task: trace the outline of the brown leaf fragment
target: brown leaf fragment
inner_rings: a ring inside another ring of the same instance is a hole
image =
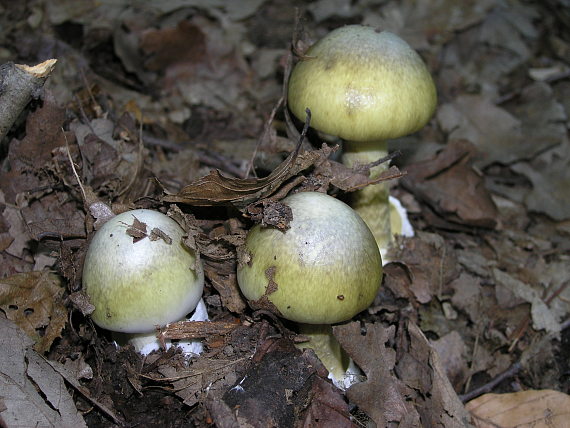
[[[10,227],[6,220],[5,220],[3,216],[0,216],[0,252],[1,252],[7,249],[11,244],[14,240],[14,238],[10,236],[9,229]]]
[[[222,275],[217,273],[216,270],[212,269],[206,263],[204,266],[205,275],[210,281],[212,285],[219,294],[225,308],[234,313],[241,314],[247,306],[241,294],[237,283],[237,279],[235,273],[232,273],[228,275]]]
[[[276,191],[283,182],[299,171],[293,167],[298,156],[302,140],[295,149],[268,177],[257,179],[246,179],[232,178],[223,176],[219,170],[212,170],[209,175],[203,177],[186,186],[178,194],[164,196],[163,200],[167,202],[182,203],[196,206],[233,205],[241,209],[261,198],[269,196]]]
[[[246,359],[243,357],[231,359],[217,359],[204,357],[200,357],[192,362],[189,366],[184,365],[178,366],[171,363],[164,364],[159,367],[158,371],[163,377],[144,376],[145,378],[157,381],[171,383],[178,397],[182,399],[186,405],[192,406],[204,399],[207,394],[219,395],[225,391],[229,385],[233,384],[237,380],[236,370],[239,366],[245,363]]]
[[[61,297],[64,290],[61,279],[55,274],[45,271],[36,271],[27,273],[17,274],[0,281],[0,308],[5,314],[8,319],[13,321],[27,333],[35,342],[34,349],[41,353],[48,351],[54,340],[60,336],[67,320],[67,312]]]
[[[263,200],[257,203],[248,206],[247,210],[250,216],[255,222],[259,222],[263,227],[272,226],[280,230],[285,230],[289,229],[289,224],[293,218],[292,210],[289,206],[280,202],[268,199],[270,200]]]
[[[396,341],[399,345],[398,354],[402,356],[397,361],[395,369],[398,376],[408,386],[416,392],[411,396],[421,418],[422,426],[438,427],[469,427],[469,415],[453,388],[442,366],[438,353],[430,344],[426,337],[415,323],[409,321],[405,328],[400,330]]]
[[[466,346],[459,333],[455,329],[449,333],[435,341],[431,342],[433,347],[437,351],[447,376],[450,380],[455,390],[459,390],[463,384],[467,377],[468,370],[466,358]]]
[[[393,371],[396,361],[396,351],[388,346],[388,342],[393,341],[395,330],[393,326],[385,328],[379,324],[365,324],[366,333],[362,335],[360,324],[355,321],[348,324],[333,327],[333,333],[343,348],[354,361],[365,373],[367,378],[364,382],[353,385],[347,391],[347,397],[361,409],[380,427],[388,426],[390,423],[399,422],[401,426],[421,426],[419,415],[414,404],[408,398],[413,395],[413,391],[399,379],[394,376]]]
[[[125,425],[124,421],[115,414],[112,409],[111,409],[101,402],[92,397],[88,389],[79,382],[78,377],[62,364],[57,361],[54,361],[45,359],[44,361],[52,367],[55,372],[56,372],[79,393],[87,400],[113,421],[113,422],[119,426]]]
[[[432,159],[414,164],[409,165],[407,175],[401,181],[402,185],[419,199],[425,202],[437,213],[452,222],[476,227],[495,228],[497,221],[498,211],[489,193],[484,186],[483,177],[475,171],[471,165],[471,159],[476,150],[467,140],[455,140],[450,143]]]
[[[391,166],[388,170],[382,172],[379,176],[372,180],[369,178],[369,169],[354,168],[354,169],[349,168],[337,162],[331,161],[331,178],[330,183],[336,187],[344,191],[351,192],[361,189],[369,185],[377,184],[389,180],[403,177],[406,174],[402,172],[395,166]]]
[[[309,181],[315,181],[321,183],[320,191],[326,191],[330,184],[343,191],[350,192],[358,190],[366,186],[375,184],[392,179],[401,177],[406,174],[401,172],[395,165],[391,167],[373,180],[370,180],[369,174],[370,168],[386,162],[397,155],[393,154],[388,157],[379,159],[371,163],[350,168],[338,162],[329,159],[330,154],[337,150],[338,146],[330,147],[323,143],[321,149],[308,152],[301,153],[299,157],[311,156],[305,160],[309,165],[315,166],[309,177]]]
[[[151,231],[149,238],[151,241],[155,241],[161,239],[170,246],[172,243],[172,238],[167,234],[159,228],[154,227]]]
[[[309,406],[300,415],[300,420],[296,423],[295,427],[302,428],[345,428],[357,426],[347,417],[347,407],[345,401],[339,393],[338,389],[329,382],[318,376],[313,383],[311,391],[312,399]]]
[[[85,205],[89,207],[89,211],[91,215],[95,220],[94,227],[97,230],[106,222],[110,219],[115,216],[115,215],[109,206],[98,200],[92,190],[88,187],[86,187],[86,200],[84,201]]]
[[[95,305],[91,304],[87,295],[87,294],[82,291],[78,291],[70,294],[69,299],[77,309],[79,309],[81,313],[85,316],[89,315],[95,311]]]
[[[150,70],[163,70],[174,64],[182,62],[188,62],[192,63],[204,61],[207,54],[206,49],[206,37],[200,28],[187,20],[184,20],[179,22],[176,28],[153,29],[148,29],[142,36],[140,47],[147,57],[144,66]]]
[[[402,238],[397,245],[393,247],[395,251],[390,256],[392,260],[397,260],[405,269],[406,276],[400,276],[401,286],[405,287],[409,277],[410,283],[409,288],[418,302],[424,304],[430,301],[434,295],[440,295],[449,291],[449,283],[459,275],[459,270],[453,248],[440,235],[424,232],[418,232],[413,238]]]
[[[8,427],[86,427],[85,421],[75,406],[75,402],[69,393],[62,377],[51,366],[50,362],[42,357],[31,348],[33,341],[14,323],[0,316],[0,384],[0,425]]]

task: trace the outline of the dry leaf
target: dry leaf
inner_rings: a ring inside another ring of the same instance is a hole
[[[202,400],[206,394],[218,394],[223,391],[236,380],[236,367],[245,362],[246,358],[228,359],[214,359],[202,357],[194,361],[187,367],[175,367],[171,364],[166,364],[162,365],[158,368],[158,372],[166,378],[156,380],[170,381],[178,397],[181,398],[186,405],[192,406]]]
[[[360,368],[366,373],[367,381],[350,386],[347,392],[348,399],[357,405],[371,417],[378,427],[390,426],[395,421],[399,427],[439,426],[444,427],[469,427],[468,415],[451,385],[441,365],[437,353],[416,325],[410,322],[398,331],[398,337],[394,337],[395,331],[394,327],[385,328],[378,324],[365,324],[366,334],[362,335],[360,324],[353,322],[349,324],[334,327],[333,331],[343,348]],[[397,343],[398,350],[393,350],[388,343]]]
[[[0,317],[0,384],[0,396],[3,400],[0,404],[0,425],[10,427],[23,426],[38,427],[86,427],[84,420],[75,407],[74,401],[69,394],[62,378],[43,358],[31,349],[32,342],[22,330],[12,322]]]
[[[495,226],[498,213],[489,193],[484,186],[483,177],[471,167],[470,160],[474,153],[474,148],[470,143],[464,140],[457,140],[451,142],[432,159],[407,166],[407,174],[401,181],[403,186],[441,215],[453,222],[472,226],[492,228]]]
[[[405,275],[400,275],[401,286],[404,291],[406,286],[409,288],[418,302],[423,304],[429,302],[434,295],[440,295],[448,290],[448,284],[460,274],[453,248],[440,235],[424,232],[418,232],[413,238],[402,238],[402,244],[396,246],[390,256],[391,259],[396,261],[406,268]]]
[[[455,390],[459,390],[463,383],[467,377],[468,370],[466,358],[467,350],[466,346],[461,336],[458,331],[454,330],[435,341],[431,344],[438,353],[441,362],[450,381],[453,385]]]
[[[7,318],[13,321],[25,331],[28,336],[34,340],[35,344],[34,348],[41,353],[48,351],[55,339],[59,337],[67,319],[67,311],[62,301],[63,288],[61,278],[54,274],[46,271],[37,271],[26,273],[17,274],[0,281],[0,309],[5,313]]]
[[[515,296],[527,302],[531,303],[531,312],[534,328],[538,330],[544,329],[549,333],[559,333],[561,329],[560,323],[556,319],[554,315],[537,291],[527,284],[496,268],[493,268],[493,276],[498,286],[504,287]]]
[[[525,198],[525,204],[530,211],[545,213],[554,219],[559,221],[570,218],[570,193],[568,190],[570,186],[570,144],[566,139],[558,151],[554,150],[538,157],[531,162],[523,162],[513,165],[512,169],[517,172],[526,176],[532,183],[532,189]]]
[[[394,376],[393,371],[396,361],[396,351],[388,346],[388,342],[394,339],[394,327],[385,328],[378,324],[366,324],[366,335],[361,334],[360,323],[352,322],[348,324],[333,327],[333,333],[343,348],[354,361],[365,373],[367,378],[365,382],[355,384],[347,390],[347,397],[361,409],[380,427],[388,426],[389,422],[400,422],[402,426],[420,426],[420,417],[415,408],[414,404],[407,399],[414,394],[402,381]]]
[[[206,263],[204,267],[206,275],[212,285],[219,294],[222,302],[225,308],[234,313],[241,314],[247,306],[244,299],[241,294],[237,283],[237,277],[235,273],[231,273],[228,275],[220,275]]]
[[[503,394],[487,394],[470,401],[466,406],[467,410],[471,412],[477,428],[495,428],[499,426],[503,428],[540,428],[563,427],[567,426],[570,415],[570,396],[561,392],[550,390],[530,390],[513,393]]]
[[[297,168],[292,169],[298,156],[301,144],[298,144],[297,148],[267,177],[259,179],[246,179],[232,178],[223,176],[219,170],[212,170],[209,175],[203,177],[186,186],[178,194],[164,196],[163,200],[167,202],[182,203],[197,206],[227,205],[231,204],[239,208],[243,208],[251,203],[268,196],[275,192],[282,183],[297,172]]]

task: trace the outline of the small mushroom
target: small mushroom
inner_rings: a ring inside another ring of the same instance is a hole
[[[343,163],[349,166],[371,163],[387,155],[387,140],[401,137],[419,130],[427,123],[435,110],[437,99],[435,86],[428,70],[421,58],[406,42],[394,34],[359,25],[350,25],[336,29],[309,48],[304,57],[297,63],[290,76],[288,92],[288,105],[293,114],[301,119],[305,117],[305,111],[308,107],[312,112],[311,126],[321,132],[344,139]],[[389,210],[389,188],[387,184],[381,183],[363,189],[355,193],[352,204],[371,229],[377,241],[383,256],[392,239]],[[377,178],[388,165],[380,165],[370,170],[370,179]]]
[[[311,346],[338,381],[346,367],[339,357],[339,346],[331,335],[330,324],[346,321],[367,308],[373,301],[381,284],[382,274],[382,263],[378,247],[370,230],[357,213],[344,203],[328,195],[315,192],[304,192],[289,196],[280,202],[290,207],[293,217],[286,231],[255,225],[248,233],[244,247],[240,249],[240,261],[238,265],[237,278],[241,290],[252,306],[268,309],[286,319],[300,323],[302,333],[314,338]]]
[[[108,220],[94,235],[87,250],[82,275],[83,288],[95,308],[91,316],[96,325],[113,332],[124,333],[138,351],[145,354],[159,347],[156,338],[156,328],[182,319],[196,308],[201,301],[204,282],[204,276],[201,262],[194,252],[183,244],[184,230],[173,220],[162,213],[145,209],[139,209],[122,213]],[[206,307],[202,303],[199,307],[203,313]]]

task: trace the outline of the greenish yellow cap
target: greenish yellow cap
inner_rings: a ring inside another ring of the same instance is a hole
[[[306,107],[312,112],[311,126],[322,132],[356,142],[375,141],[401,137],[421,129],[431,117],[435,109],[437,101],[436,89],[430,74],[422,59],[404,40],[392,33],[360,25],[351,25],[336,29],[312,46],[294,68],[289,80],[288,105],[295,116],[304,121]]]

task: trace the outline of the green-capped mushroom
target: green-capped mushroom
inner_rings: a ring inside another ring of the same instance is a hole
[[[323,326],[348,320],[368,307],[376,296],[382,280],[382,262],[378,247],[370,230],[357,213],[343,202],[325,194],[314,192],[302,192],[290,196],[280,201],[291,208],[292,219],[287,230],[254,226],[248,233],[245,244],[241,250],[237,276],[240,288],[252,306],[269,309],[284,318],[298,323],[316,325],[301,327],[301,332],[310,336],[314,333],[314,340],[326,345],[314,347],[317,354],[336,377],[344,363],[338,358],[338,349],[334,349],[336,345],[322,335],[330,331],[330,327]]]
[[[421,58],[404,40],[392,33],[360,25],[350,25],[336,29],[309,48],[305,55],[295,66],[289,80],[288,103],[290,109],[297,118],[303,119],[307,108],[312,111],[311,126],[319,131],[345,139],[343,162],[349,166],[370,163],[387,155],[387,140],[401,137],[419,130],[429,121],[436,107],[437,97],[434,83],[427,68]],[[389,206],[389,187],[381,183],[366,188],[355,193],[352,204],[371,229],[383,254],[391,241]],[[381,165],[370,169],[370,179],[377,178],[387,166]]]
[[[122,213],[108,220],[94,235],[89,245],[84,264],[82,280],[84,289],[95,309],[91,316],[97,325],[109,331],[147,336],[154,342],[156,327],[180,320],[195,309],[201,298],[204,284],[204,276],[201,262],[194,252],[183,244],[184,231],[174,220],[163,214],[152,210],[140,209]],[[134,346],[140,348],[142,342],[138,339]]]

